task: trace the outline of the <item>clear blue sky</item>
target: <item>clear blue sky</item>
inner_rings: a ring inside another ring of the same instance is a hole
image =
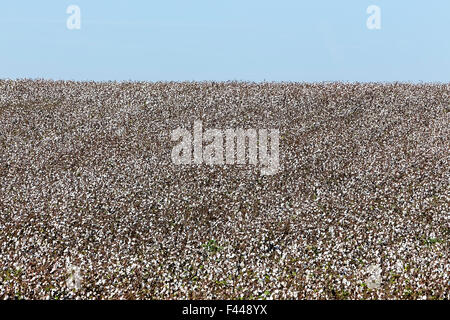
[[[428,81],[450,82],[450,0],[417,1],[413,0],[318,0],[312,1],[290,0],[205,0],[123,1],[101,0],[48,0],[36,1],[15,0],[0,2],[0,78],[45,78],[75,80],[232,80],[271,81]],[[370,30],[366,28],[367,7],[373,4],[381,7],[381,30]],[[73,3],[81,8],[81,30],[68,30],[66,9]]]

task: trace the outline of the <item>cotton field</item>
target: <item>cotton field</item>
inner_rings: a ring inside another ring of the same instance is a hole
[[[33,80],[0,80],[0,299],[450,299],[450,293],[450,112],[450,84],[272,83],[220,82],[151,83],[81,82]],[[176,143],[170,137],[175,128],[184,128],[192,132],[195,121],[201,121],[204,128],[279,129],[279,168],[276,174],[262,176],[259,164],[211,165],[200,163],[175,165],[170,157]]]

